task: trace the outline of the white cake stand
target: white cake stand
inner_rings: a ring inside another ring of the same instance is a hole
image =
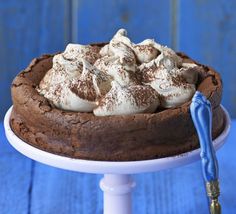
[[[184,165],[200,159],[200,149],[199,149],[179,155],[165,158],[140,161],[118,162],[102,161],[98,161],[75,159],[61,156],[46,152],[31,146],[17,137],[11,129],[9,123],[9,119],[12,108],[12,106],[6,114],[4,120],[5,133],[8,140],[13,147],[24,155],[32,159],[48,165],[68,170],[87,173],[105,174],[104,175],[100,182],[100,187],[104,193],[104,214],[131,214],[131,190],[135,187],[135,183],[131,178],[130,174],[149,172],[172,168]],[[223,107],[225,115],[225,128],[219,137],[214,140],[214,148],[219,149],[224,144],[230,129],[230,118],[228,112]]]

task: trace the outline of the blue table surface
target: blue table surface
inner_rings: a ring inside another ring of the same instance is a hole
[[[4,132],[3,124],[0,122],[0,214],[7,214],[73,214],[77,213],[82,214],[102,214],[103,206],[102,192],[98,185],[101,175],[86,174],[67,171],[47,166],[31,160],[13,149],[7,141]],[[199,161],[192,164],[174,169],[166,170],[154,173],[148,173],[133,176],[138,185],[133,193],[133,213],[138,214],[203,214],[208,213],[208,204],[201,172],[201,166]],[[220,174],[221,194],[220,200],[222,205],[223,214],[232,214],[236,213],[236,193],[235,189],[236,175],[236,155],[235,157],[236,146],[235,142],[236,136],[236,120],[233,120],[230,134],[226,144],[216,153],[219,161]]]

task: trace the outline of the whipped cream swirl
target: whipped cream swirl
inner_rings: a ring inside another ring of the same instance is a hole
[[[120,115],[125,115],[137,113],[151,113],[155,111],[160,103],[159,104],[158,93],[154,89],[149,86],[139,85],[121,86],[118,82],[114,81],[112,83],[112,88],[98,103],[98,107],[94,109],[93,113],[97,116]]]
[[[123,115],[139,113],[152,113],[156,111],[158,107],[173,108],[178,106],[190,100],[196,89],[195,85],[197,81],[198,73],[197,69],[199,66],[193,63],[186,62],[171,49],[165,46],[160,45],[151,39],[147,39],[140,43],[134,44],[127,36],[126,30],[120,29],[114,36],[109,43],[102,47],[93,45],[68,44],[64,52],[53,56],[53,66],[46,74],[40,83],[38,88],[38,92],[49,100],[57,107],[66,110],[85,112],[94,112],[95,116]]]

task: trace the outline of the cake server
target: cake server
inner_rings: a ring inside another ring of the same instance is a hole
[[[218,163],[215,152],[212,142],[212,115],[211,104],[206,98],[203,94],[198,91],[193,95],[192,102],[190,106],[190,110],[192,119],[197,132],[200,144],[201,150],[200,157],[201,155],[202,170],[203,176],[205,181],[207,194],[210,199],[210,214],[221,214],[221,207],[218,198],[220,194],[220,189],[218,180],[219,176]]]

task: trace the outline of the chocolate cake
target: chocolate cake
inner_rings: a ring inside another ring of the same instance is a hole
[[[53,66],[53,59],[55,55],[44,55],[39,58],[34,59],[28,67],[17,75],[12,84],[12,92],[13,108],[10,119],[10,125],[15,134],[27,143],[45,151],[69,157],[82,159],[112,161],[126,161],[143,160],[159,158],[176,155],[199,148],[199,141],[191,117],[189,109],[191,101],[191,96],[188,101],[178,105],[169,107],[170,103],[162,100],[164,95],[158,94],[160,106],[152,110],[142,109],[142,112],[135,112],[127,114],[118,114],[118,110],[116,114],[104,107],[99,110],[86,112],[64,109],[41,93],[40,86],[47,73]],[[196,85],[196,90],[202,92],[212,104],[213,118],[213,123],[212,136],[214,140],[222,131],[224,127],[224,113],[220,106],[222,91],[222,82],[219,74],[211,68],[207,66],[199,64],[182,53],[175,54],[185,63],[195,64],[195,67],[190,67],[197,75]],[[109,92],[101,93],[98,101],[92,104],[98,106],[108,102],[103,98],[110,97],[106,95],[113,90],[107,89]],[[147,78],[144,74],[140,77],[137,73],[137,81],[145,82]],[[143,99],[139,93],[138,98],[140,102],[136,102],[136,107],[144,106],[140,104]],[[91,46],[99,49],[107,44],[96,44]],[[176,75],[175,79],[177,86],[181,81]],[[100,115],[105,111],[106,114]],[[73,89],[78,90],[78,87]]]

